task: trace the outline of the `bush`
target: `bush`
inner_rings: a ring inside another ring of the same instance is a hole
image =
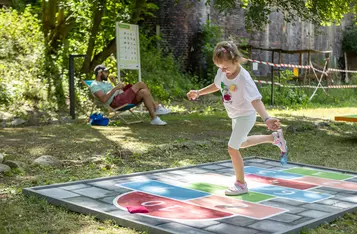
[[[37,16],[31,13],[31,8],[27,7],[21,15],[16,10],[8,9],[0,9],[0,72],[0,108],[10,110],[19,111],[19,107],[28,105],[33,106],[42,107],[47,97],[46,80],[40,79],[44,61],[44,48],[43,37]]]
[[[346,29],[343,34],[342,45],[342,50],[345,52],[353,52],[357,53],[357,29],[356,22],[350,26],[346,27]]]
[[[161,100],[165,100],[167,101],[177,99],[181,99],[185,97],[187,92],[194,87],[194,84],[197,83],[197,77],[186,74],[181,69],[180,65],[171,53],[165,55],[162,49],[156,48],[156,40],[160,40],[158,38],[146,36],[143,32],[140,35],[140,51],[141,63],[142,81],[146,83],[152,92],[153,96]],[[138,81],[138,73],[134,71],[123,70],[124,75],[123,80],[127,82],[134,83]]]
[[[284,88],[280,87],[280,90],[278,87],[274,87],[274,105],[289,107],[302,107],[307,105],[309,101],[309,97],[308,96],[303,89],[293,88]],[[269,86],[264,86],[259,88],[260,91],[263,97],[263,102],[268,105],[272,104],[271,103],[271,87]]]

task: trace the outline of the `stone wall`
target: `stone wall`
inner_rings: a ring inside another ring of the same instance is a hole
[[[205,11],[206,7],[203,2],[187,0],[180,0],[177,4],[175,0],[153,0],[152,2],[158,5],[160,8],[155,14],[156,17],[147,20],[141,23],[144,26],[150,26],[155,32],[157,24],[160,28],[160,33],[165,43],[167,43],[169,48],[176,58],[181,59],[185,67],[189,66],[189,58],[191,53],[194,49],[194,42],[197,35],[206,19],[207,15]]]
[[[288,50],[301,50],[308,49],[324,51],[332,51],[329,67],[337,67],[339,57],[342,56],[341,47],[342,33],[344,28],[351,20],[351,16],[347,16],[342,22],[340,26],[333,25],[326,27],[321,27],[317,28],[312,24],[300,21],[292,23],[288,23],[283,20],[282,14],[273,12],[269,17],[271,23],[265,27],[263,32],[255,31],[251,33],[247,33],[244,27],[244,12],[240,9],[235,10],[233,14],[221,14],[212,8],[210,9],[212,22],[223,27],[225,33],[224,38],[232,37],[237,38],[246,38],[251,46],[255,47],[272,48]],[[281,63],[299,64],[299,54],[282,54]],[[272,53],[253,50],[252,58],[260,60],[272,61]],[[311,57],[313,62],[323,66],[324,54],[312,54]],[[256,75],[266,75],[271,70],[267,66],[259,65],[259,70]],[[308,53],[302,55],[302,64],[308,64]],[[278,64],[278,56],[275,52],[274,62]]]
[[[166,41],[176,57],[182,59],[186,68],[189,69],[196,66],[194,64],[197,59],[197,51],[199,40],[197,40],[200,30],[205,22],[209,18],[212,24],[219,25],[223,30],[223,39],[235,38],[236,44],[240,38],[246,39],[250,45],[255,47],[274,48],[288,50],[298,50],[309,49],[326,51],[327,50],[332,51],[332,56],[330,60],[330,67],[336,67],[338,59],[341,55],[341,43],[343,27],[350,22],[351,17],[346,17],[340,26],[333,25],[328,27],[321,27],[317,29],[309,23],[304,22],[286,23],[280,13],[273,13],[269,16],[270,24],[265,26],[265,30],[260,32],[256,31],[249,33],[245,30],[244,13],[243,9],[235,9],[225,13],[220,13],[212,7],[206,6],[202,1],[180,0],[177,5],[175,0],[152,0],[161,8],[156,14],[156,18],[145,21],[143,24],[154,26],[155,25],[160,25],[160,32],[164,40]],[[251,58],[268,61],[272,61],[272,53],[253,50]],[[299,64],[299,54],[282,54],[281,61],[283,63]],[[259,69],[255,75],[266,75],[270,72],[270,68],[263,65],[259,65]],[[315,54],[311,57],[315,63],[319,64],[323,63],[324,56]],[[302,64],[307,64],[308,57],[307,53],[302,56]],[[274,62],[278,63],[278,55],[276,52]]]

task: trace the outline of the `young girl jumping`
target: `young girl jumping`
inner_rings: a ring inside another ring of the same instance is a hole
[[[244,164],[239,149],[248,147],[264,143],[271,143],[278,146],[281,151],[280,161],[283,165],[287,163],[287,148],[280,125],[280,120],[269,116],[261,99],[262,97],[250,75],[241,65],[243,58],[237,48],[232,42],[222,41],[216,45],[213,55],[213,60],[218,69],[215,79],[213,84],[199,90],[192,90],[187,93],[188,99],[192,100],[196,99],[200,96],[212,93],[220,90],[222,94],[222,100],[229,117],[232,119],[232,131],[228,145],[228,151],[232,161],[233,167],[235,172],[236,180],[232,186],[225,190],[225,195],[236,195],[243,194],[248,192],[248,188],[244,178]],[[270,135],[258,135],[248,136],[256,121],[256,113],[257,111],[269,129],[275,131]]]

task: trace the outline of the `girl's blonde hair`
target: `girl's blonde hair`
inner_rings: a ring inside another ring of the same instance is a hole
[[[220,64],[224,61],[232,61],[232,63],[246,63],[247,61],[242,55],[239,51],[237,47],[233,42],[227,41],[222,41],[218,43],[217,44],[213,53],[213,62],[216,64]]]

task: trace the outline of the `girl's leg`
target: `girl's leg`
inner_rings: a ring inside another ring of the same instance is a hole
[[[245,148],[256,145],[264,143],[273,143],[274,139],[274,138],[272,134],[270,135],[258,135],[248,136],[247,140],[241,144],[240,148]]]
[[[287,152],[286,142],[283,136],[282,130],[278,130],[277,132],[274,132],[270,135],[255,135],[247,137],[247,140],[241,144],[240,148],[245,148],[256,145],[264,143],[272,143],[280,148],[281,152]]]
[[[243,194],[248,193],[248,188],[244,178],[244,163],[240,153],[239,150],[235,149],[231,147],[228,147],[228,151],[231,157],[233,166],[234,168],[236,180],[232,186],[225,190],[225,194],[228,195],[239,195]]]
[[[240,153],[239,150],[234,149],[230,147],[228,147],[228,151],[231,158],[234,170],[235,171],[236,181],[240,182],[241,184],[245,184],[244,173],[244,163]]]
[[[246,140],[248,134],[254,125],[256,118],[255,113],[254,115],[246,116],[232,119],[232,133],[230,139],[228,143],[228,151],[230,155],[235,173],[236,180],[232,186],[225,190],[225,195],[237,195],[244,194],[248,192],[247,184],[245,183],[244,174],[244,163],[239,150],[241,143]]]

